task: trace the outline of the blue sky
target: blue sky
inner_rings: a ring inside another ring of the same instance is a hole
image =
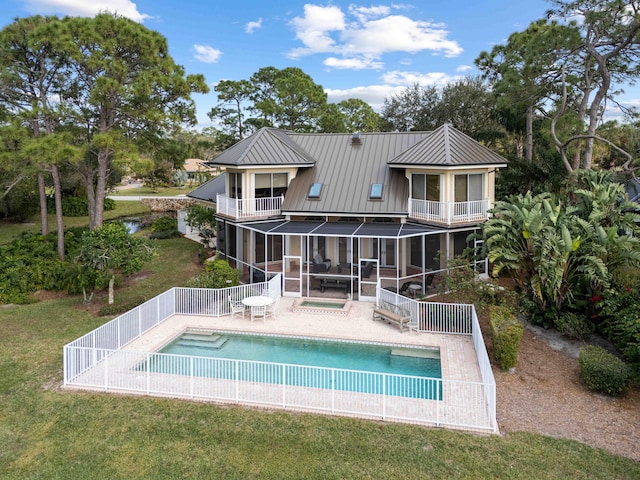
[[[524,29],[533,21],[542,17],[550,5],[544,0],[413,0],[406,3],[355,3],[341,0],[298,2],[289,0],[269,1],[242,0],[234,2],[223,0],[0,0],[0,28],[16,18],[35,14],[92,16],[103,10],[115,11],[161,33],[167,38],[172,57],[190,73],[202,73],[213,91],[206,95],[195,95],[199,127],[210,125],[207,113],[218,101],[212,87],[222,79],[235,80],[247,79],[261,67],[272,66],[280,69],[291,66],[300,68],[325,89],[330,103],[349,98],[360,98],[379,111],[385,99],[412,84],[443,86],[448,81],[478,73],[473,62],[481,52],[505,42],[510,33]],[[630,104],[640,104],[640,96],[630,91],[624,100]]]

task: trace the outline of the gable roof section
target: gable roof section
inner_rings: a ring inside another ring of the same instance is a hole
[[[495,165],[506,165],[506,160],[495,152],[448,124],[444,124],[435,130],[426,138],[389,161],[389,165],[393,167],[419,166],[423,165],[436,166]]]
[[[251,167],[268,166],[297,166],[305,167],[312,166],[315,162],[314,158],[290,140],[288,132],[273,128],[263,128],[254,134],[244,139],[225,150],[217,157],[211,160],[209,164],[224,166]]]

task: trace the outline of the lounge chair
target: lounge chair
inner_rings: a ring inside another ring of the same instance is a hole
[[[329,272],[331,265],[331,259],[324,259],[317,253],[313,258],[313,272],[316,273]]]

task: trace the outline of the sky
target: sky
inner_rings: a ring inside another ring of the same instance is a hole
[[[495,44],[504,44],[511,33],[523,30],[533,21],[543,17],[551,5],[545,0],[410,0],[400,3],[377,1],[373,3],[355,3],[340,0],[299,2],[288,0],[269,1],[187,0],[0,0],[0,29],[15,19],[32,15],[89,16],[107,10],[128,17],[161,34],[167,39],[171,56],[189,74],[202,73],[211,89],[210,94],[193,96],[197,106],[198,129],[212,125],[206,113],[219,102],[213,89],[220,80],[247,80],[261,68],[271,66],[277,68],[298,67],[324,88],[330,103],[351,98],[361,98],[379,112],[385,99],[415,84],[440,87],[451,81],[479,74],[473,62],[482,51],[489,51]],[[622,101],[629,105],[640,105],[640,92],[629,89]]]

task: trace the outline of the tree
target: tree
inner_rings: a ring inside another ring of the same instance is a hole
[[[205,243],[207,246],[211,246],[211,242],[215,236],[216,225],[215,214],[215,210],[209,207],[197,204],[189,207],[187,216],[185,222],[192,228],[199,231],[200,235],[205,239]]]
[[[239,140],[244,139],[244,133],[243,120],[244,116],[242,104],[249,99],[252,92],[252,88],[250,82],[246,80],[235,81],[229,80],[222,80],[213,88],[218,94],[219,104],[215,107],[211,109],[208,115],[212,121],[216,119],[221,120],[222,126],[226,129]]]
[[[298,68],[289,67],[279,71],[274,84],[275,108],[274,116],[277,127],[299,132],[310,132],[316,130],[318,118],[326,105],[327,96],[322,87],[314,83],[311,77]]]
[[[436,106],[440,100],[439,93],[435,87],[422,88],[416,83],[412,87],[408,87],[390,99],[385,98],[381,116],[384,122],[388,123],[392,131],[433,130],[439,126],[433,115]]]
[[[127,231],[125,225],[119,222],[111,222],[87,232],[81,238],[79,252],[75,259],[76,264],[81,266],[78,278],[87,300],[86,289],[102,289],[109,286],[109,304],[113,304],[113,292],[116,275],[129,275],[140,270],[145,262],[149,261],[155,253],[155,249],[145,239],[131,236]]]
[[[207,93],[208,89],[201,75],[185,75],[184,69],[175,63],[168,53],[168,47],[164,37],[131,20],[105,13],[92,18],[69,17],[64,19],[64,26],[73,42],[67,43],[63,53],[69,64],[68,73],[73,81],[73,87],[64,91],[65,102],[74,110],[69,120],[83,129],[88,143],[88,156],[83,168],[90,209],[89,221],[91,229],[102,225],[104,201],[109,173],[118,151],[138,133],[145,130],[170,131],[182,122],[195,123],[195,108],[190,96],[193,92]]]
[[[52,135],[60,125],[64,112],[63,106],[55,100],[69,85],[69,79],[61,75],[66,66],[66,58],[60,53],[69,39],[60,33],[60,21],[55,17],[34,16],[24,19],[17,19],[0,32],[0,105],[15,118],[28,127],[35,142],[40,142],[43,136]],[[64,230],[62,221],[60,176],[58,170],[60,163],[67,159],[59,156],[54,160],[47,149],[42,150],[35,148],[39,155],[25,158],[27,164],[37,171],[42,230],[45,235],[48,229],[44,172],[50,172],[54,187],[54,195],[56,199],[56,214],[58,238],[58,249],[60,260],[64,259]],[[57,143],[53,139],[50,144]]]
[[[352,98],[337,103],[338,110],[343,115],[346,131],[350,133],[361,132],[375,132],[380,131],[380,117],[369,104],[360,99]]]
[[[633,82],[640,73],[640,2],[624,0],[550,0],[555,7],[548,12],[548,17],[573,18],[578,17],[582,20],[575,24],[581,33],[581,40],[576,50],[567,54],[575,56],[577,51],[582,61],[580,75],[583,94],[577,114],[587,122],[586,130],[577,132],[564,141],[554,131],[558,120],[569,111],[570,101],[567,74],[563,74],[561,99],[552,128],[553,138],[567,170],[571,172],[580,169],[591,169],[593,156],[594,140],[601,140],[596,131],[601,120],[605,103],[612,93],[611,89],[616,83]],[[583,140],[585,147],[580,161],[569,162],[566,150],[572,143]]]

